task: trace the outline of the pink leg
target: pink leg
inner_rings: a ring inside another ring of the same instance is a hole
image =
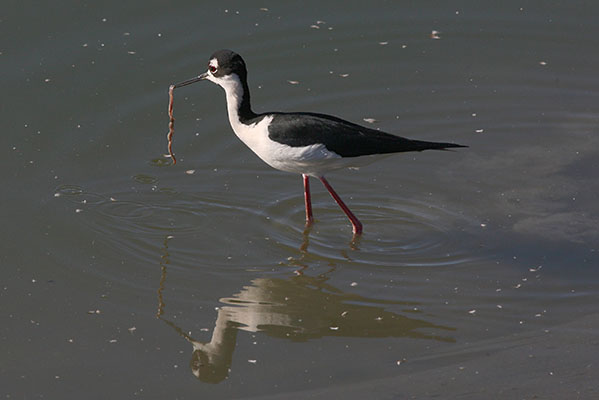
[[[346,205],[328,182],[323,176],[318,179],[320,179],[323,184],[337,203],[348,217],[353,227],[353,233],[356,235],[360,235],[362,232],[362,224]]]
[[[310,226],[313,222],[313,217],[311,201],[310,185],[309,180],[309,176],[304,174],[303,173],[304,193],[305,202],[306,216],[306,226]]]

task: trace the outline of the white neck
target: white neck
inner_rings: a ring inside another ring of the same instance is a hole
[[[231,125],[240,122],[239,111],[243,97],[243,86],[239,78],[235,73],[219,80],[218,84],[225,90],[226,96],[228,114]]]

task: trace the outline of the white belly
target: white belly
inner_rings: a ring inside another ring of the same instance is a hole
[[[326,149],[324,145],[320,144],[298,147],[293,147],[273,141],[268,137],[268,125],[273,117],[266,117],[256,124],[245,125],[237,121],[230,120],[234,132],[254,153],[270,166],[283,171],[314,176],[320,176],[329,171],[346,167],[356,166],[357,158],[344,158]]]

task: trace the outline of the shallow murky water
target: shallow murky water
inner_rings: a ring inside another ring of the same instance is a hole
[[[340,9],[338,3],[226,3],[215,5],[143,3],[64,4],[59,6],[9,4],[2,19],[1,78],[6,95],[2,108],[3,233],[0,340],[6,350],[0,364],[0,392],[4,398],[106,397],[177,398],[279,398],[530,397],[591,398],[598,393],[591,349],[596,345],[598,284],[597,225],[599,89],[595,5],[585,2],[543,5],[510,1],[493,6],[472,2],[428,4],[352,3]],[[328,179],[364,224],[364,236],[353,239],[348,221],[318,181],[312,187],[316,224],[305,230],[301,177],[269,169],[237,139],[227,124],[223,90],[207,82],[176,90],[175,167],[164,158],[168,85],[202,73],[210,54],[221,47],[235,49],[247,60],[254,110],[319,111],[411,138],[462,143],[469,149],[389,156],[365,168],[332,173]]]

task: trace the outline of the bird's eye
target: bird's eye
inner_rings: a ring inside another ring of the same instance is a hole
[[[211,65],[210,64],[208,68],[211,73],[215,73],[217,69],[215,66]]]

